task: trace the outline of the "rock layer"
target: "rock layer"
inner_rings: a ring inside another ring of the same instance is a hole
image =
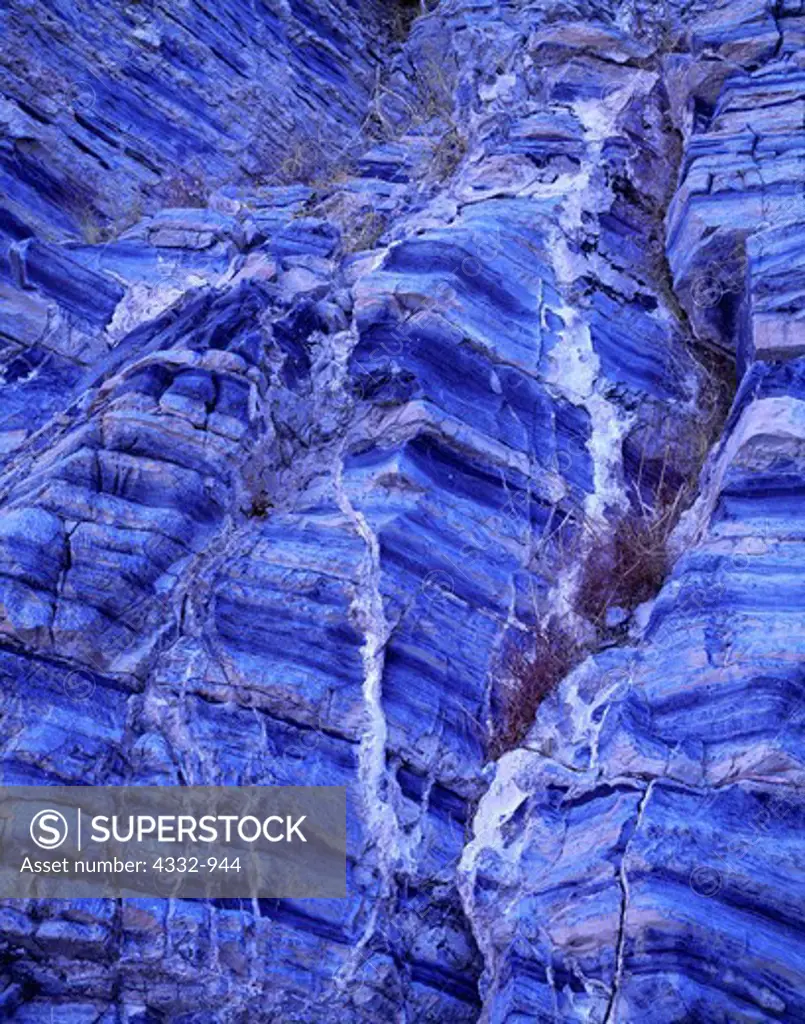
[[[0,746],[8,784],[345,784],[349,803],[348,899],[340,901],[9,901],[0,909],[5,1019],[21,1022],[361,1022],[795,1020],[802,1016],[798,924],[800,780],[797,499],[801,453],[799,92],[801,13],[796,5],[440,3],[394,42],[373,4],[122,7],[12,5],[1,17],[26,58],[2,61],[5,208],[0,213],[0,340],[5,354],[0,412],[0,647],[5,708]],[[652,606],[617,611],[612,629],[590,620],[583,565],[629,515],[690,486],[717,430],[733,362],[741,385],[671,544],[673,570]],[[545,700],[523,745],[492,762],[511,645],[558,621],[590,655]],[[82,231],[74,195],[87,196],[94,223]],[[75,92],[71,114],[51,108]]]

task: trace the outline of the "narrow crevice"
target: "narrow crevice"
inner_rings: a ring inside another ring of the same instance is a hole
[[[640,828],[645,810],[655,783],[653,778],[646,788],[638,805],[635,822],[624,849],[619,866],[618,881],[621,892],[621,903],[615,957],[615,972],[611,994],[602,1024],[610,1024],[618,1018],[614,1016],[617,1009],[618,1001],[625,973],[625,967],[626,919],[629,907],[630,893],[627,872],[627,859],[630,845]]]

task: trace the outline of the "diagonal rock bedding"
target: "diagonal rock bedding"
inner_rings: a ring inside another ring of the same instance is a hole
[[[11,0],[0,14],[0,750],[5,785],[346,785],[350,810],[346,900],[1,900],[0,1018],[21,1024],[331,1024],[794,1022],[805,1019],[803,799],[805,608],[802,496],[805,471],[805,8],[799,1],[449,0],[420,5],[359,0],[105,3]],[[573,653],[543,699],[519,708],[525,727],[507,731],[521,647],[562,635]],[[629,536],[631,562],[613,584]]]

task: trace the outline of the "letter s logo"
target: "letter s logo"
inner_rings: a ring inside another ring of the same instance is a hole
[[[66,840],[68,832],[68,825],[64,815],[54,810],[48,809],[38,812],[34,817],[30,826],[30,835],[36,845],[42,849],[49,850],[57,848]]]

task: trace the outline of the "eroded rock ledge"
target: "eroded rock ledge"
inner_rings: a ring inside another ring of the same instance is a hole
[[[257,1022],[794,1021],[805,1017],[801,930],[802,600],[799,514],[803,444],[800,240],[803,217],[801,58],[805,14],[798,3],[471,3],[449,0],[415,19],[367,4],[31,5],[15,0],[0,16],[14,46],[2,60],[0,260],[0,627],[4,781],[113,784],[346,784],[350,798],[349,897],[345,902],[11,901],[0,909],[3,1018],[17,1022]],[[579,593],[591,544],[606,544],[623,515],[685,485],[696,486],[670,544],[672,570],[654,601],[603,624],[586,619]],[[554,618],[591,652],[543,703],[522,746],[489,761],[508,645]]]

